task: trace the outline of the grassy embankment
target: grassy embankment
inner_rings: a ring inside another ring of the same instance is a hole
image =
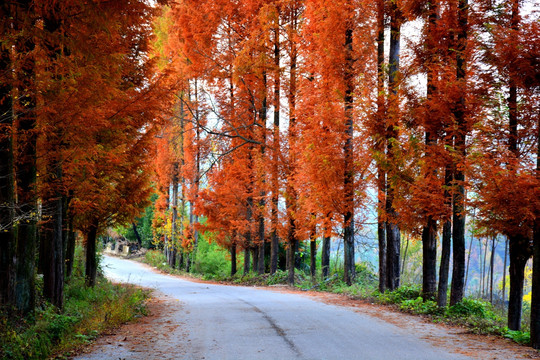
[[[113,284],[100,276],[94,288],[85,287],[82,260],[82,249],[79,248],[73,274],[65,288],[65,302],[64,309],[60,311],[42,299],[38,299],[38,303],[35,312],[23,318],[15,315],[7,309],[0,309],[0,359],[45,359],[50,357],[63,358],[71,355],[84,345],[92,341],[100,334],[142,315],[146,312],[145,303],[148,293],[135,287]],[[42,280],[38,279],[38,286]]]

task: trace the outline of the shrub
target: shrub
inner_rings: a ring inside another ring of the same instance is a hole
[[[405,300],[400,303],[400,309],[411,313],[418,314],[436,314],[441,312],[440,308],[437,306],[436,302],[430,300],[424,301],[422,297],[418,297],[414,299]]]

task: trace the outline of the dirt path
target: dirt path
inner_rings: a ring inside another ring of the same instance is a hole
[[[138,264],[116,261],[112,263],[127,268],[109,275],[118,281],[120,276],[133,283],[158,289],[149,304],[150,315],[120,329],[113,334],[100,339],[77,359],[296,359],[502,359],[529,359],[540,358],[538,352],[503,339],[469,334],[465,329],[427,322],[423,318],[393,311],[387,307],[349,299],[341,295],[315,292],[303,292],[285,287],[260,288],[217,285],[206,282],[193,282],[177,277],[161,275]]]

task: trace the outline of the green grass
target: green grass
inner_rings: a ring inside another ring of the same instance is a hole
[[[42,359],[54,356],[61,357],[68,356],[76,349],[92,341],[100,334],[146,313],[145,303],[148,293],[135,287],[112,284],[103,278],[99,278],[94,288],[85,287],[80,260],[82,253],[79,248],[79,259],[73,275],[65,289],[65,301],[64,308],[61,312],[47,302],[40,300],[36,310],[25,318],[16,317],[7,309],[3,309],[0,313],[0,359]]]

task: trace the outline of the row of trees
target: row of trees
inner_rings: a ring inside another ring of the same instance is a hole
[[[92,287],[96,278],[96,236],[109,225],[129,221],[146,205],[151,191],[149,166],[154,130],[150,123],[157,114],[161,98],[159,80],[149,56],[152,18],[155,9],[144,1],[61,1],[21,0],[3,1],[0,5],[0,245],[0,305],[10,305],[24,314],[34,310],[36,271],[43,274],[43,296],[61,309],[63,302],[63,287],[72,270],[75,244],[75,229],[83,234],[86,247],[86,281]]]
[[[344,239],[344,281],[351,285],[355,278],[355,234],[368,224],[370,209],[377,208],[380,291],[398,288],[401,232],[421,236],[423,248],[423,298],[436,300],[445,307],[451,270],[450,305],[461,301],[464,295],[466,215],[473,204],[485,236],[505,235],[509,239],[510,269],[509,329],[520,329],[524,267],[534,252],[533,294],[531,328],[534,347],[540,347],[540,310],[539,153],[539,26],[536,9],[522,9],[522,1],[444,0],[423,1],[301,0],[192,1],[182,0],[165,9],[156,29],[161,63],[172,71],[171,80],[178,85],[171,116],[160,132],[156,162],[159,197],[155,228],[163,238],[170,264],[189,265],[197,245],[198,231],[214,231],[218,243],[231,251],[231,273],[236,272],[236,251],[244,250],[244,271],[276,272],[280,245],[285,243],[290,283],[294,283],[295,255],[300,241],[309,241],[311,252],[311,272],[315,274],[316,238],[322,238],[322,274],[328,275],[331,236]],[[442,238],[441,262],[437,264],[437,236]]]

